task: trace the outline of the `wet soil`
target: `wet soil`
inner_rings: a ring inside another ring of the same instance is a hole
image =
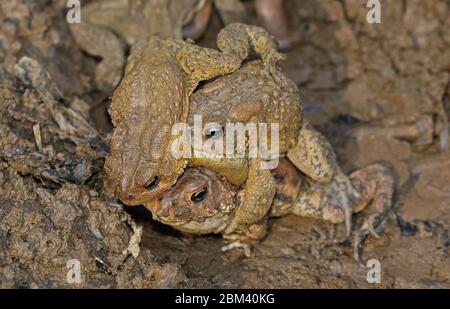
[[[246,258],[241,251],[220,252],[223,242],[217,235],[195,237],[181,234],[152,220],[148,212],[140,207],[126,209],[103,196],[101,184],[103,158],[107,151],[110,126],[106,111],[109,95],[96,91],[93,79],[96,60],[84,54],[75,45],[64,18],[64,3],[56,4],[52,1],[7,0],[0,3],[0,181],[0,287],[128,287],[319,288],[450,288],[449,230],[450,224],[450,153],[441,150],[437,135],[434,144],[418,149],[412,142],[391,137],[383,131],[371,128],[413,121],[420,115],[431,115],[435,118],[448,119],[450,91],[450,2],[443,0],[421,0],[382,1],[382,23],[377,25],[367,24],[365,0],[286,0],[290,24],[302,40],[288,53],[288,60],[283,66],[287,74],[299,85],[308,118],[331,142],[345,171],[349,172],[373,162],[382,162],[391,167],[397,181],[394,208],[380,238],[368,237],[363,252],[363,260],[376,259],[381,262],[381,283],[372,285],[366,281],[367,271],[354,261],[351,243],[328,244],[332,226],[321,222],[290,216],[271,220],[267,238],[254,246],[254,257]],[[74,258],[81,261],[83,278],[81,285],[72,285],[66,281],[67,261]],[[212,46],[221,24],[216,14],[199,45]],[[251,2],[247,2],[251,22],[256,22]],[[141,240],[138,253],[135,243]]]

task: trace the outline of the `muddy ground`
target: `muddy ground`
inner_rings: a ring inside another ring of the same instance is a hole
[[[351,245],[346,242],[333,245],[325,244],[331,226],[320,222],[289,216],[271,221],[268,237],[254,248],[254,258],[247,258],[239,251],[221,253],[222,240],[218,236],[189,237],[151,220],[151,216],[142,208],[127,209],[104,196],[101,183],[104,156],[108,150],[110,125],[106,110],[110,96],[95,89],[93,77],[96,60],[84,54],[76,47],[65,20],[65,1],[48,1],[6,0],[0,4],[0,287],[147,287],[306,288],[354,287],[385,288],[450,288],[449,232],[450,216],[450,153],[441,146],[446,143],[437,135],[433,144],[419,146],[408,140],[395,138],[386,133],[395,123],[411,123],[421,115],[430,115],[435,119],[445,119],[450,111],[450,0],[382,0],[382,22],[378,25],[367,24],[365,0],[316,0],[286,1],[292,29],[299,33],[301,40],[288,54],[284,69],[300,88],[307,116],[330,140],[345,171],[352,171],[373,162],[383,162],[391,166],[397,181],[394,208],[381,239],[369,238],[363,252],[364,259],[378,259],[381,263],[381,284],[369,284],[366,280],[367,271],[354,261]],[[81,265],[82,281],[78,284],[67,283],[67,262],[77,258]],[[199,44],[212,47],[221,24],[216,14]],[[252,16],[249,22],[258,22]]]

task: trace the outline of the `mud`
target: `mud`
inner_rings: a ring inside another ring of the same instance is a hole
[[[286,1],[290,25],[302,39],[289,53],[284,69],[300,88],[308,117],[330,140],[345,171],[349,172],[373,162],[383,162],[391,167],[397,180],[394,210],[381,238],[368,238],[363,254],[364,260],[377,259],[381,262],[381,284],[369,284],[366,279],[367,271],[354,261],[351,243],[330,244],[331,225],[291,216],[270,221],[268,238],[254,247],[254,257],[246,259],[240,251],[221,253],[222,240],[215,236],[194,237],[181,234],[154,221],[142,207],[127,209],[105,198],[101,185],[103,159],[108,150],[110,124],[106,112],[109,95],[95,89],[93,76],[96,60],[78,51],[65,21],[65,2],[10,0],[0,2],[0,252],[0,287],[115,287],[332,288],[450,288],[449,230],[450,218],[450,154],[442,150],[442,136],[436,135],[433,144],[418,148],[411,141],[390,136],[385,129],[400,123],[413,122],[421,115],[429,115],[441,123],[447,120],[450,107],[450,39],[449,0],[388,0],[382,1],[382,23],[370,26],[366,20],[366,0],[318,0]],[[67,262],[72,258],[81,262],[82,284],[67,283]],[[199,44],[214,47],[215,37],[221,25],[217,13]],[[250,14],[249,22],[257,22],[251,3],[245,2]]]
[[[51,7],[48,2],[4,1],[0,4],[2,64],[0,68],[0,189],[0,287],[6,288],[69,287],[166,287],[177,285],[184,277],[179,265],[157,262],[150,250],[138,246],[142,231],[120,205],[109,202],[102,195],[100,174],[108,147],[108,138],[99,134],[89,120],[89,105],[78,96],[89,89],[82,81],[84,77],[77,66],[82,58],[81,52],[69,52],[74,46],[63,23],[61,7]],[[69,277],[75,259],[79,262],[81,277]]]

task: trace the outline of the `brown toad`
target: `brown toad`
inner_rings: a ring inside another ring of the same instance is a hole
[[[277,77],[276,63],[284,57],[276,51],[276,43],[262,28],[240,24],[231,24],[219,32],[217,40],[219,51],[201,47],[185,41],[154,36],[147,41],[136,44],[128,61],[124,78],[113,94],[112,103],[110,112],[114,127],[110,154],[105,162],[106,178],[106,190],[120,198],[126,205],[139,205],[158,196],[173,185],[184,170],[188,160],[174,158],[170,147],[174,138],[171,134],[172,126],[177,123],[186,123],[188,117],[190,97],[200,81],[230,73],[238,69],[251,49],[261,55],[264,64],[263,73],[274,84],[272,77]]]
[[[152,209],[162,209],[154,214],[154,218],[181,231],[194,234],[221,233],[226,237],[226,228],[230,225],[240,206],[242,196],[238,187],[231,184],[218,174],[203,168],[189,168],[180,178],[176,185],[167,192],[161,200],[155,200]],[[272,172],[277,184],[277,192],[272,206],[269,213],[270,217],[279,217],[289,214],[325,220],[335,224],[344,222],[345,215],[342,209],[334,204],[333,196],[325,194],[323,188],[319,188],[302,174],[286,159],[281,159],[278,167]],[[349,178],[360,194],[352,211],[354,213],[362,212],[368,205],[372,205],[367,215],[369,219],[364,224],[373,220],[383,218],[373,226],[381,229],[382,222],[391,206],[393,191],[393,177],[385,167],[379,164],[373,164],[352,173]],[[222,248],[226,250],[237,247],[242,247],[248,251],[248,243],[241,240],[252,239],[259,240],[265,237],[265,220],[260,223],[251,226],[240,240]],[[355,259],[362,264],[359,254],[359,247],[368,230],[363,226],[355,236],[354,245]]]
[[[321,189],[323,193],[333,197],[334,203],[344,211],[348,235],[351,228],[351,212],[359,196],[349,179],[341,170],[336,161],[335,155],[328,141],[306,121],[302,119],[302,109],[297,86],[280,72],[276,72],[281,83],[275,83],[266,75],[260,62],[256,61],[245,64],[239,71],[209,83],[192,95],[188,123],[193,124],[196,115],[202,115],[205,124],[204,140],[212,140],[211,131],[216,133],[213,138],[226,139],[227,136],[222,136],[225,126],[236,123],[277,123],[279,127],[279,154],[288,158],[293,164],[313,181],[317,182],[317,188],[326,183]],[[238,235],[241,230],[245,231],[250,227],[265,218],[272,204],[276,189],[275,182],[269,169],[260,169],[261,158],[227,158],[195,157],[191,159],[179,159],[186,161],[192,166],[203,166],[223,176],[234,185],[243,186],[242,201],[233,218],[233,222],[227,228],[226,234],[231,237],[235,231]],[[144,205],[158,217],[163,209],[150,198]]]
[[[92,55],[102,58],[96,70],[96,84],[100,89],[111,90],[119,83],[126,60],[125,45],[132,46],[142,40],[147,40],[154,35],[162,35],[179,39],[183,37],[196,38],[202,33],[208,22],[212,6],[210,0],[97,0],[81,7],[81,24],[71,24],[71,30],[76,40],[83,50]]]

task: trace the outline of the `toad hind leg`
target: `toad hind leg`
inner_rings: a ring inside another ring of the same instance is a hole
[[[278,42],[267,31],[260,27],[242,24],[240,23],[233,23],[228,25],[218,33],[217,44],[219,49],[225,53],[237,53],[242,59],[246,59],[251,48],[262,57],[265,69],[267,75],[271,76],[279,83],[283,82],[278,79],[277,68],[276,63],[285,60],[286,56],[278,52]]]
[[[392,207],[394,193],[395,183],[394,177],[386,167],[380,164],[373,164],[354,172],[349,176],[353,185],[360,194],[360,198],[355,207],[353,212],[360,212],[370,205],[370,206],[364,214],[363,224],[358,230],[355,236],[354,245],[354,250],[355,258],[360,265],[364,266],[360,252],[361,246],[365,238],[370,234],[375,237],[379,237],[377,232],[382,226],[388,217],[389,212]]]
[[[370,206],[364,214],[363,222],[356,232],[353,242],[354,252],[354,258],[360,265],[364,265],[361,258],[361,246],[365,238],[369,233],[378,238],[377,230],[381,227],[387,217],[388,213],[392,206],[392,201],[394,190],[394,178],[385,166],[378,164],[373,164],[356,171],[350,175],[350,180],[358,193],[358,196],[349,196],[355,206],[352,210],[353,213],[358,213]],[[292,213],[296,215],[324,220],[336,224],[344,222],[349,216],[344,212],[350,208],[343,208],[338,205],[339,201],[335,197],[338,191],[342,190],[339,184],[334,181],[328,184],[315,184],[299,196],[296,201],[293,208]]]
[[[195,88],[198,82],[222,75],[228,74],[237,70],[240,66],[242,61],[248,57],[249,53],[252,49],[261,56],[266,70],[277,80],[277,63],[286,57],[278,52],[276,40],[272,37],[263,29],[259,27],[236,23],[227,26],[219,32],[217,39],[217,44],[219,51],[212,49],[200,47],[193,44],[177,41],[168,43],[173,45],[179,62],[185,71],[192,80],[192,86]]]
[[[71,31],[78,45],[89,54],[101,58],[101,62],[97,65],[95,77],[96,85],[101,89],[105,91],[110,91],[116,87],[120,81],[125,63],[126,59],[125,54],[125,46],[114,33],[103,27],[90,24],[71,24]]]
[[[288,159],[300,170],[312,179],[320,183],[327,183],[331,181],[335,175],[339,173],[340,169],[336,160],[335,154],[331,146],[324,136],[313,128],[306,119],[302,118],[302,126],[300,130],[297,145],[286,152]]]
[[[358,197],[358,194],[351,184],[349,179],[341,170],[337,162],[335,154],[331,146],[324,136],[317,131],[304,119],[300,130],[297,145],[287,152],[288,159],[300,170],[317,183],[314,190],[321,191],[326,195],[333,197],[334,202],[337,206],[342,208],[345,218],[347,237],[351,232],[351,219],[354,197]],[[330,184],[326,185],[321,186],[321,184]],[[311,198],[314,200],[318,197]]]

